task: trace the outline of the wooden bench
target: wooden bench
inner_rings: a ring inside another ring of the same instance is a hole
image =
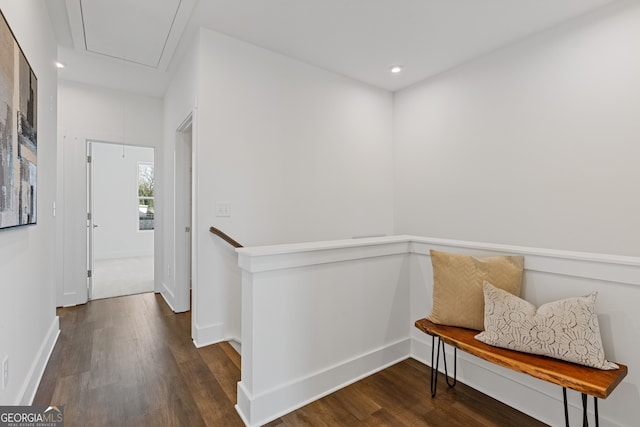
[[[449,382],[446,360],[444,356],[444,343],[454,346],[454,358],[457,359],[457,349],[503,367],[530,375],[536,378],[562,386],[565,416],[565,424],[569,426],[568,408],[566,390],[568,388],[582,393],[583,417],[583,425],[588,426],[587,411],[587,395],[594,396],[595,426],[599,425],[597,402],[597,398],[606,399],[627,374],[627,366],[618,363],[619,369],[615,370],[601,370],[543,356],[530,354],[491,346],[479,341],[473,337],[479,332],[462,328],[435,324],[425,318],[416,321],[414,326],[432,337],[431,388],[432,397],[436,396],[439,357],[441,347],[443,353],[446,382],[452,388],[456,383],[457,360],[454,360],[454,371],[453,382]]]

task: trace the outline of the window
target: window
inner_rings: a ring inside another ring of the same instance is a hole
[[[151,163],[138,163],[138,204],[139,226],[139,230],[154,230],[154,165]]]

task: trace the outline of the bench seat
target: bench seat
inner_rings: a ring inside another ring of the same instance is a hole
[[[461,328],[435,324],[425,318],[415,322],[415,326],[420,330],[432,336],[437,336],[446,343],[465,352],[498,365],[583,393],[605,400],[627,374],[627,366],[617,363],[619,370],[601,370],[539,355],[535,355],[491,346],[479,341],[474,338],[478,331]]]
[[[627,374],[627,366],[617,363],[619,368],[615,370],[602,370],[552,358],[491,346],[479,341],[473,337],[480,332],[463,328],[435,324],[427,319],[423,318],[415,322],[415,326],[420,330],[433,337],[460,350],[495,364],[563,387],[565,400],[565,416],[568,424],[566,397],[566,388],[571,389],[583,394],[583,406],[586,415],[586,403],[584,396],[588,395],[602,399],[606,399]],[[432,387],[432,396],[436,392]]]

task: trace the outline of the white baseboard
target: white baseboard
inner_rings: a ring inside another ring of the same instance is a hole
[[[166,285],[163,280],[163,282],[161,282],[161,288],[160,293],[163,298],[172,311],[176,311],[173,303],[175,298],[174,294]]]
[[[316,373],[282,385],[277,388],[252,396],[241,381],[238,385],[238,403],[235,408],[246,425],[251,427],[262,425],[359,380],[408,358],[410,353],[411,344],[409,338],[407,338],[333,366]]]
[[[34,361],[30,369],[21,391],[19,394],[19,399],[15,405],[31,405],[36,393],[48,362],[57,340],[60,333],[59,324],[59,317],[55,316],[50,326],[46,336],[42,343]]]
[[[171,309],[175,313],[183,313],[188,311],[191,309],[190,305],[190,301],[187,299],[183,304],[187,304],[181,307],[181,303],[176,296],[176,295],[164,282],[160,282],[160,290],[159,292],[167,304]],[[153,292],[158,292],[157,290]]]
[[[241,340],[235,337],[229,337],[227,340],[231,346],[237,353],[241,355],[242,354],[241,351],[242,346],[241,344]]]
[[[198,348],[228,340],[228,339],[225,335],[225,327],[224,323],[218,323],[213,325],[201,326],[194,323],[193,330],[194,335],[193,338],[194,345]]]

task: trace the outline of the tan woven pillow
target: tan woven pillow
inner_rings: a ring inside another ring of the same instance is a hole
[[[439,324],[462,327],[480,331],[484,329],[484,303],[483,284],[485,280],[510,293],[519,296],[521,289],[524,260],[522,256],[499,256],[480,258],[431,250],[430,254],[433,267],[433,304],[431,313],[428,318],[433,322]]]
[[[501,290],[486,282],[484,286],[485,302],[485,331],[478,334],[475,338],[487,344],[519,351],[547,356],[575,363],[605,370],[617,369],[618,365],[605,359],[595,307],[596,292],[581,297],[569,298],[545,304],[538,308],[526,301]]]

